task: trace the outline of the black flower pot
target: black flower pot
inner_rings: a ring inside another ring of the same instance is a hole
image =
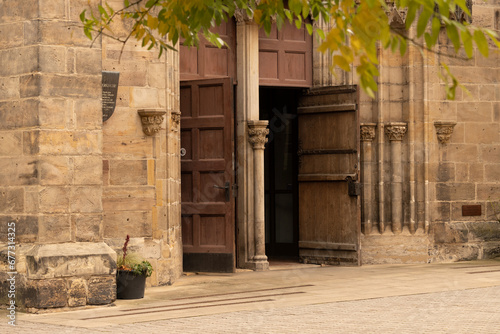
[[[134,275],[131,271],[121,270],[117,270],[117,274],[116,278],[117,284],[117,299],[139,299],[144,297],[146,277],[145,275]]]

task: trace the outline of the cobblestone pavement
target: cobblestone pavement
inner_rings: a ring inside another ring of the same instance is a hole
[[[174,319],[108,326],[96,329],[87,329],[71,327],[71,323],[63,326],[20,321],[14,330],[3,321],[0,325],[0,332],[5,333],[114,333],[208,333],[496,333],[500,333],[500,286],[400,296],[287,307],[283,305],[261,303],[258,308],[250,311],[229,312],[203,316],[178,318]]]

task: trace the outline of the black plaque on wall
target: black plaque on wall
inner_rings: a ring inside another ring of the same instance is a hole
[[[117,92],[119,79],[119,72],[103,71],[102,74],[102,102],[103,122],[109,119],[112,115],[115,109],[117,96]]]

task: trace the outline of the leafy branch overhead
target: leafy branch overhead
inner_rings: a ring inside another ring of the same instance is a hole
[[[269,33],[274,22],[279,28],[286,22],[292,23],[299,28],[304,25],[310,34],[315,34],[320,41],[319,51],[332,54],[333,65],[350,72],[354,63],[361,87],[372,97],[377,89],[376,78],[379,74],[377,67],[378,63],[377,50],[378,46],[404,55],[407,51],[409,43],[432,52],[438,42],[438,38],[443,29],[451,42],[456,55],[463,49],[467,58],[472,58],[475,46],[483,56],[489,57],[489,43],[500,50],[500,44],[496,31],[471,26],[465,18],[472,16],[465,0],[398,0],[388,3],[384,0],[190,0],[124,0],[122,8],[116,10],[107,4],[98,6],[96,10],[83,11],[80,16],[86,35],[92,40],[103,34],[126,44],[131,37],[141,42],[143,47],[159,49],[159,56],[167,49],[173,49],[181,39],[184,45],[198,45],[200,35],[219,47],[224,45],[223,39],[209,30],[233,16],[237,10],[255,21]],[[406,19],[403,28],[392,28],[387,15],[390,10],[406,11]],[[112,26],[117,19],[132,23],[124,35],[119,36],[114,33]],[[453,99],[458,82],[444,63],[445,77],[452,81],[448,88],[448,97]],[[327,32],[305,21],[309,16],[313,22],[330,22],[333,27]],[[463,17],[455,17],[457,12],[463,13]],[[410,28],[415,29],[410,34]]]

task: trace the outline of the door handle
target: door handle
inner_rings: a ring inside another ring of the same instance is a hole
[[[225,182],[224,186],[214,185],[213,186],[214,188],[219,189],[224,189],[225,191],[225,201],[228,202],[230,201],[230,182]]]

